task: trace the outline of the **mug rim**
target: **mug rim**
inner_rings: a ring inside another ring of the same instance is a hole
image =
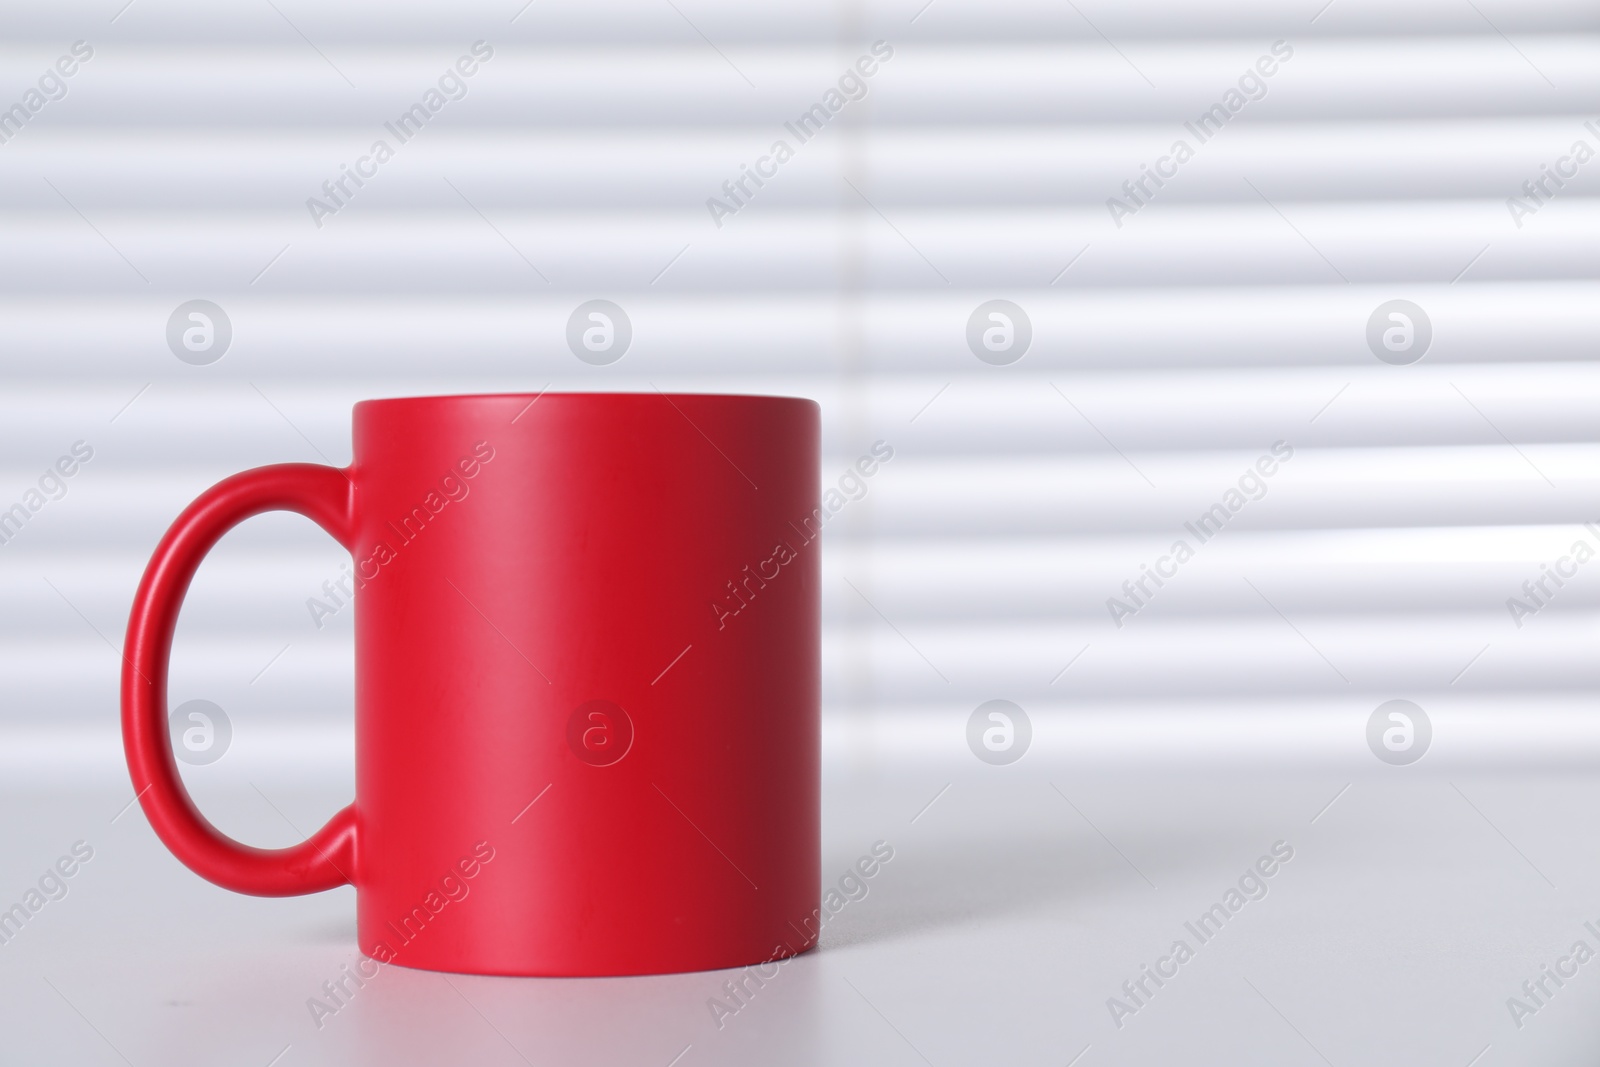
[[[772,401],[805,404],[820,410],[820,404],[812,398],[771,394],[643,391],[586,391],[556,392],[547,390],[539,392],[501,392],[423,395],[371,398],[358,401],[354,406],[355,410],[379,405],[432,404],[448,402],[538,400],[558,399],[595,401],[658,397],[674,400]]]

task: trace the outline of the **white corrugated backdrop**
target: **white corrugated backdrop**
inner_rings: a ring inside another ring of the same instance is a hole
[[[1506,604],[1600,520],[1600,161],[1574,160],[1575,141],[1600,149],[1600,8],[1574,1],[1274,2],[946,0],[818,5],[687,0],[409,4],[107,2],[6,7],[0,109],[21,102],[28,119],[0,145],[0,509],[22,500],[44,469],[81,439],[95,455],[0,551],[0,762],[12,773],[117,775],[116,654],[135,581],[163,526],[201,489],[241,467],[287,460],[348,461],[350,404],[368,396],[488,390],[639,389],[789,392],[824,404],[828,479],[880,439],[896,454],[829,531],[824,562],[826,748],[832,768],[963,754],[966,714],[1000,696],[1029,710],[1041,750],[1060,758],[1306,759],[1362,753],[1365,717],[1382,700],[1406,696],[1433,713],[1440,751],[1466,758],[1587,758],[1600,750],[1591,708],[1600,682],[1600,561],[1584,566],[1518,627]],[[340,551],[303,520],[276,515],[233,533],[201,573],[180,628],[173,697],[213,699],[232,716],[240,769],[348,773],[352,666],[348,612],[317,630],[304,602],[340,570]],[[1106,605],[1234,483],[1280,440],[1294,456],[1136,615],[1116,626]],[[566,348],[567,316],[592,297],[616,301],[633,322],[632,346],[617,364],[589,367]],[[167,316],[191,298],[221,305],[234,333],[221,361],[194,367],[168,350]],[[1394,298],[1424,308],[1434,336],[1421,362],[1389,366],[1367,346],[1368,316]],[[991,298],[1021,306],[1033,331],[1022,360],[993,367],[967,348],[968,317]],[[803,145],[786,129],[880,40],[892,49],[855,99]],[[494,52],[408,143],[384,130],[479,40]],[[715,223],[705,202],[782,137],[796,150],[738,212]],[[1202,144],[1187,128],[1278,43],[1283,60],[1223,129]],[[340,210],[315,222],[306,202],[382,137],[399,146]],[[1115,222],[1105,203],[1183,137],[1195,151],[1144,206]],[[80,40],[94,51],[34,112],[26,94]],[[1549,166],[1575,174],[1523,214],[1506,205]]]

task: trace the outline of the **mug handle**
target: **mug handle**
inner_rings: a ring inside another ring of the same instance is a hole
[[[205,492],[180,514],[158,544],[136,592],[126,636],[121,683],[122,728],[125,753],[137,798],[158,837],[180,861],[207,880],[233,891],[260,896],[284,896],[316,892],[358,881],[357,818],[354,803],[340,810],[316,833],[298,845],[278,850],[247,846],[221,833],[199,812],[179,776],[171,746],[167,718],[167,688],[170,651],[181,604],[200,562],[223,534],[247,518],[270,510],[287,510],[312,519],[349,551],[354,535],[355,488],[345,469],[297,463],[261,467],[226,478]]]

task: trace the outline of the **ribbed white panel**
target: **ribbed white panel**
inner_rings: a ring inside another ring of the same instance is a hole
[[[1517,755],[1556,750],[1600,690],[1600,564],[1584,565],[1522,619],[1507,608],[1600,521],[1600,160],[1587,163],[1518,219],[1506,205],[1583,140],[1600,151],[1600,12],[1574,0],[1325,4],[924,0],[835,6],[695,0],[603,3],[235,5],[117,1],[10,11],[0,58],[0,112],[78,40],[95,54],[0,150],[0,510],[79,440],[96,455],[0,552],[0,733],[50,761],[115,728],[117,649],[143,559],[179,508],[212,481],[250,464],[349,459],[349,405],[363,397],[439,391],[649,388],[799,393],[824,404],[827,482],[880,439],[896,453],[830,527],[825,556],[825,686],[830,760],[915,758],[959,748],[965,713],[996,696],[1037,709],[1041,750],[1137,753],[1154,729],[1203,754],[1326,753],[1379,701],[1403,695],[1440,710],[1440,746],[1487,758],[1496,716],[1543,715]],[[302,519],[269,515],[230,535],[199,576],[181,625],[173,692],[228,707],[243,750],[336,765],[351,692],[349,612],[316,627],[305,601],[340,570],[341,552]],[[634,322],[633,348],[614,367],[587,367],[565,348],[566,317],[592,296],[619,301]],[[166,317],[192,297],[223,305],[235,338],[219,364],[188,367],[166,349]],[[1367,348],[1368,316],[1396,297],[1424,307],[1434,335],[1422,363],[1390,367]],[[966,346],[967,318],[993,297],[1022,306],[1034,339],[1015,366],[986,366]],[[386,127],[479,39],[495,53],[417,136],[401,144]],[[787,127],[881,39],[893,47],[858,99],[804,144]],[[381,137],[396,157],[318,226],[306,204]],[[705,204],[782,137],[796,155],[719,226]],[[1221,131],[1198,138],[1191,124],[1281,40],[1278,68]],[[1190,528],[1278,443],[1294,451],[1213,537]],[[1195,156],[1119,221],[1106,207],[1181,137]],[[1160,587],[1136,584],[1181,538],[1196,552]]]
[[[406,211],[466,210],[442,179],[467,181],[473,203],[484,209],[672,212],[699,205],[784,130],[767,124],[661,129],[562,128],[542,132],[461,126],[433,129],[405,146],[405,162],[359,192],[363,206]],[[1504,213],[1503,198],[1583,132],[1580,117],[1463,117],[1448,121],[1375,118],[1305,124],[1286,117],[1234,127],[1211,141],[1158,196],[1164,204],[1229,201],[1252,195],[1240,178],[1247,175],[1263,192],[1317,200],[1411,199],[1419,187],[1452,199],[1484,199]],[[852,128],[850,137],[815,139],[758,195],[763,208],[827,208],[849,203],[838,173],[847,160],[868,174],[880,207],[993,207],[1002,188],[1006,205],[1050,207],[1074,200],[1097,206],[1184,133],[1170,121],[1139,122],[1032,125],[874,125]],[[40,178],[73,173],[73,191],[92,204],[183,212],[280,207],[291,216],[340,163],[370,142],[342,127],[255,131],[172,128],[98,130],[93,141],[43,120],[5,148],[9,165],[0,178],[7,204],[53,212],[68,210]],[[1600,178],[1581,170],[1562,192],[1595,192]],[[109,151],[128,157],[114,172],[91,167]],[[649,167],[650,181],[638,180],[641,163]]]

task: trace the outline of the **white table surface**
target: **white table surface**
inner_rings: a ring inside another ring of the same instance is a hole
[[[0,801],[0,899],[9,907],[77,840],[89,842],[95,857],[0,952],[0,1060],[8,1064],[162,1065],[459,1064],[996,1064],[1553,1065],[1594,1063],[1600,1048],[1600,959],[1587,963],[1518,1028],[1506,1001],[1580,939],[1600,950],[1584,921],[1600,926],[1600,779],[1572,771],[1407,767],[1098,771],[1024,762],[1011,767],[953,766],[899,774],[831,776],[825,786],[824,871],[835,877],[878,839],[892,843],[896,858],[826,927],[820,949],[789,964],[719,1029],[708,1006],[729,973],[576,980],[451,977],[387,966],[319,1029],[306,1002],[355,955],[353,890],[292,899],[251,899],[214,888],[180,866],[158,843],[119,779],[93,790],[16,785]],[[224,828],[260,845],[286,845],[347,799],[329,786],[214,784],[188,768],[204,807]],[[1280,839],[1295,853],[1211,941],[1201,946],[1185,928]],[[1106,1002],[1181,937],[1195,954],[1119,1029]]]

